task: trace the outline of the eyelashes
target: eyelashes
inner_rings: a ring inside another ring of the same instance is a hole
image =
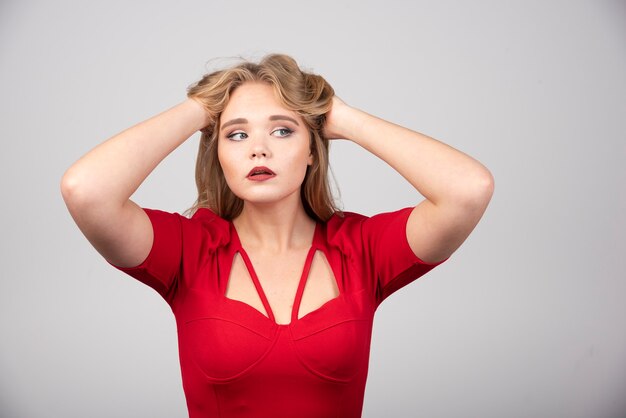
[[[291,135],[294,131],[288,128],[279,128],[275,130],[271,133],[274,134],[279,132],[281,133],[276,136],[280,137],[287,137]]]
[[[287,128],[277,128],[271,132],[271,135],[278,138],[285,138],[290,136],[295,132],[291,129]],[[233,141],[242,141],[248,138],[248,134],[242,131],[236,131],[227,135],[226,138]]]
[[[235,132],[228,135],[227,136],[228,139],[234,141],[241,141],[247,138],[248,136],[246,133],[242,132]]]

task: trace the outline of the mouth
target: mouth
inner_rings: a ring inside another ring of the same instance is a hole
[[[260,167],[255,167],[248,173],[247,178],[251,180],[258,180],[256,181],[265,180],[273,177],[276,175],[273,171],[268,168],[263,166],[258,166]]]

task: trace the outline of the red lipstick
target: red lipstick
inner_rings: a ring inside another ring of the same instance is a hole
[[[264,166],[257,166],[250,171],[247,176],[248,179],[254,181],[263,181],[271,178],[275,176],[274,172],[268,168]]]

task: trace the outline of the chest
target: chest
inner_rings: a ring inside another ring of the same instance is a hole
[[[278,324],[287,324],[312,312],[331,300],[339,297],[339,289],[335,275],[323,251],[311,247],[306,249],[295,250],[279,254],[273,254],[261,252],[248,253],[242,249],[233,254],[225,296],[230,299],[242,302],[257,310]]]
[[[205,260],[191,286],[178,296],[185,301],[174,308],[177,320],[181,361],[187,368],[183,378],[206,380],[222,384],[258,378],[265,382],[268,376],[298,376],[317,385],[318,380],[347,382],[352,380],[366,369],[375,306],[364,276],[358,268],[351,267],[347,257],[337,250],[315,245],[308,250],[292,254],[289,262],[283,262],[280,258],[253,253],[249,254],[239,246],[228,248]]]

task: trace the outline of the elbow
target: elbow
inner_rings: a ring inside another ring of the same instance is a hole
[[[489,170],[485,168],[483,173],[480,177],[478,181],[477,190],[482,199],[488,203],[493,195],[495,188],[495,181],[493,175]]]
[[[83,182],[83,177],[72,167],[70,167],[61,178],[60,187],[61,194],[68,209],[72,212],[77,209],[86,205],[94,197],[90,197],[90,187]]]
[[[475,190],[475,201],[478,206],[483,208],[483,211],[487,207],[493,195],[495,188],[495,182],[494,178],[492,174],[488,169],[484,168],[483,173],[479,175],[476,181]]]
[[[466,208],[464,209],[475,210],[482,212],[486,209],[493,195],[495,187],[495,182],[492,174],[488,169],[484,168],[473,176],[469,177],[462,193],[461,204]]]
[[[70,201],[74,200],[77,193],[77,189],[79,189],[77,176],[74,175],[70,167],[63,175],[61,179],[60,185],[60,189],[63,199],[67,205]]]

